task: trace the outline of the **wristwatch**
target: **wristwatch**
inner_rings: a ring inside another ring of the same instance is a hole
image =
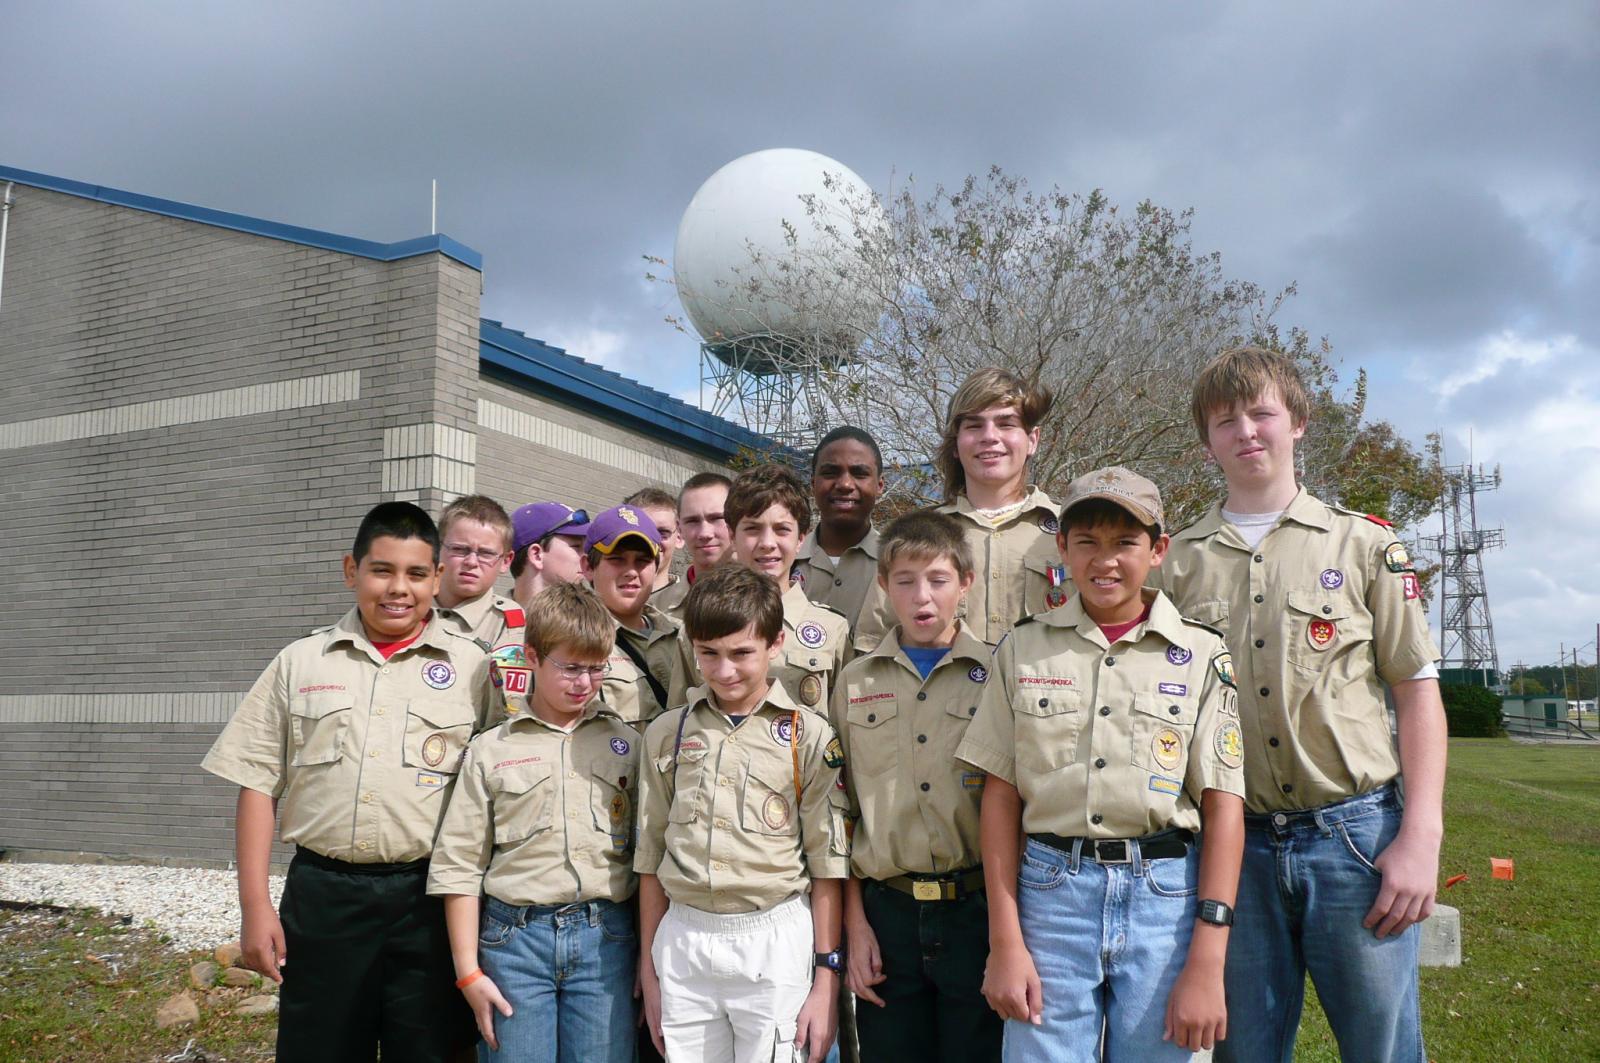
[[[1230,906],[1222,902],[1214,900],[1202,900],[1199,905],[1197,916],[1199,920],[1216,926],[1229,927],[1234,926],[1234,911]]]
[[[844,965],[844,953],[842,948],[826,952],[814,953],[815,966],[819,968],[826,968],[837,974],[843,973]]]

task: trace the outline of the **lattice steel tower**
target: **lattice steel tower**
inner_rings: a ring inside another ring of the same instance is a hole
[[[1441,497],[1442,535],[1424,539],[1425,548],[1434,549],[1441,559],[1440,582],[1442,668],[1491,671],[1498,676],[1499,666],[1488,595],[1482,564],[1482,553],[1504,546],[1503,528],[1480,529],[1476,509],[1476,493],[1497,489],[1502,482],[1499,466],[1487,473],[1481,464],[1453,466],[1445,469],[1445,488]]]

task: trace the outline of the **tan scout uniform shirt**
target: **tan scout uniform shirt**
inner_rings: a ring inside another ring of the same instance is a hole
[[[714,706],[708,686],[691,689],[687,706],[658,717],[646,730],[635,871],[656,875],[671,902],[721,914],[759,912],[809,889],[812,878],[845,878],[848,873],[847,799],[840,776],[844,756],[824,716],[802,711],[775,682],[765,702],[737,726]],[[792,727],[797,718],[800,724],[797,782]]]
[[[1059,526],[1057,507],[1045,492],[1032,487],[1020,511],[1000,528],[989,528],[963,493],[954,503],[941,506],[938,512],[956,515],[973,550],[976,577],[961,614],[979,638],[993,646],[1023,616],[1041,612],[1051,607],[1046,598],[1049,589],[1049,568],[1062,562],[1054,539]],[[1064,585],[1062,593],[1071,594],[1071,585]]]
[[[610,670],[601,685],[601,697],[612,712],[642,734],[648,722],[668,708],[682,703],[686,688],[679,638],[679,626],[659,611],[647,605],[646,614],[651,626],[648,634],[634,631],[616,624],[616,642],[609,659]],[[659,703],[645,675],[619,643],[626,638],[644,660],[651,674],[667,692],[667,705]]]
[[[520,605],[510,598],[490,592],[470,601],[463,602],[452,608],[435,607],[435,612],[450,630],[477,639],[489,651],[505,645],[523,645],[525,614]]]
[[[689,585],[686,579],[681,575],[673,574],[666,585],[659,589],[652,590],[648,604],[674,619],[681,619],[681,606],[688,593]]]
[[[852,870],[861,878],[885,879],[908,873],[946,873],[979,865],[979,811],[985,775],[955,760],[955,753],[973,717],[987,678],[992,649],[974,637],[963,623],[950,650],[924,680],[898,643],[899,627],[892,628],[875,652],[847,664],[832,702],[833,718],[845,751],[847,788],[859,817],[852,839]]]
[[[1216,507],[1202,520],[1176,534],[1164,565],[1153,573],[1184,613],[1224,631],[1233,654],[1245,741],[1249,750],[1247,810],[1257,813],[1315,807],[1371,791],[1397,777],[1399,769],[1382,686],[1409,679],[1440,656],[1428,628],[1416,578],[1392,529],[1350,512],[1332,508],[1301,490],[1276,524],[1252,551]]]
[[[797,553],[791,580],[800,586],[811,602],[827,606],[843,615],[849,624],[852,644],[856,653],[868,653],[875,649],[888,629],[896,624],[896,619],[878,580],[879,532],[872,528],[861,542],[851,547],[836,560],[820,547],[815,528],[801,544]]]
[[[1138,837],[1169,828],[1199,830],[1201,793],[1208,788],[1244,796],[1243,744],[1223,639],[1213,631],[1181,617],[1166,597],[1146,591],[1153,598],[1149,619],[1109,646],[1099,626],[1085,614],[1078,598],[1016,626],[996,651],[991,677],[957,756],[1017,787],[1024,803],[1022,821],[1024,832],[1107,838]]]
[[[352,863],[389,863],[427,858],[463,753],[473,734],[492,722],[488,656],[468,637],[452,633],[432,618],[417,639],[385,661],[366,637],[358,612],[352,608],[334,627],[297,640],[281,651],[260,676],[203,761],[203,768],[240,786],[278,799],[282,840]]]
[[[637,733],[595,702],[571,733],[563,732],[530,714],[513,718],[472,740],[442,824],[430,867],[427,890],[431,894],[489,895],[511,905],[558,905],[597,899],[623,902],[633,895],[637,881],[632,868],[640,741]]]

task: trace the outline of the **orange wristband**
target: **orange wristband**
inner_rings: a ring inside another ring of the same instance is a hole
[[[456,980],[455,985],[457,989],[463,989],[474,982],[486,976],[481,968],[477,968],[460,978]]]

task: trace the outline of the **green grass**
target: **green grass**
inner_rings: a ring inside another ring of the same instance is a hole
[[[1441,856],[1441,879],[1465,872],[1470,878],[1441,893],[1441,901],[1461,910],[1463,966],[1455,969],[1424,968],[1421,977],[1424,1034],[1430,1059],[1442,1063],[1600,1060],[1600,788],[1600,748],[1521,745],[1505,739],[1452,739],[1445,800],[1446,833]],[[1313,1063],[1338,1060],[1335,1042],[1308,986],[1308,1004],[1296,1058]],[[1517,875],[1513,882],[1490,878],[1489,857],[1512,857]]]

